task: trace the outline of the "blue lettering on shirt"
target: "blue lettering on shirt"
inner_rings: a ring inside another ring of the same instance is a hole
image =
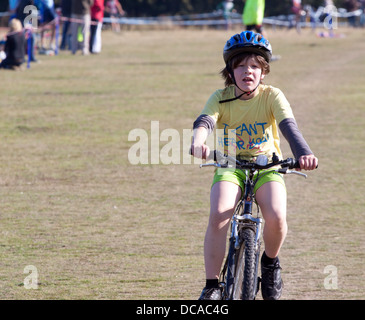
[[[269,135],[265,133],[265,126],[268,122],[257,122],[257,121],[253,124],[247,124],[243,123],[239,126],[230,131],[236,134],[236,139],[231,138],[227,138],[228,132],[230,125],[225,123],[223,123],[224,138],[218,136],[218,145],[222,147],[234,146],[236,149],[241,150],[258,148],[261,144],[269,141]],[[246,146],[244,141],[241,137],[245,133],[249,135],[249,141]]]

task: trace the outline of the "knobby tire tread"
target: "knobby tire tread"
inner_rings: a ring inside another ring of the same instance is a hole
[[[256,261],[255,238],[255,233],[251,228],[246,228],[242,230],[243,242],[241,246],[237,251],[236,261],[235,280],[233,285],[232,296],[232,300],[254,300],[256,293],[256,282],[255,267]]]

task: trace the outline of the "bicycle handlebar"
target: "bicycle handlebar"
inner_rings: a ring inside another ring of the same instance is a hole
[[[213,150],[208,160],[214,160],[221,167],[229,167],[230,165],[242,169],[258,170],[267,169],[271,168],[275,166],[281,166],[281,168],[287,168],[289,169],[300,168],[299,161],[292,158],[288,158],[284,160],[279,160],[275,153],[273,155],[272,162],[264,165],[253,162],[245,161],[246,160],[241,161],[231,156],[224,154],[217,150]]]

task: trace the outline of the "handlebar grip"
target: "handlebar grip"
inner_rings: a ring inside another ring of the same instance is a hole
[[[296,168],[300,169],[300,167],[299,160],[292,159],[293,163],[294,164],[290,164],[289,167],[291,169],[298,169]],[[317,164],[316,169],[318,169],[318,165]]]
[[[206,160],[212,160],[217,161],[216,150],[212,150],[214,151],[210,153],[209,157],[206,158]],[[192,155],[193,157],[193,153],[191,147],[189,150],[189,155]]]
[[[293,168],[300,168],[299,160],[294,160],[294,163]]]
[[[293,160],[294,164],[289,166],[289,168],[293,169],[296,168],[300,168],[299,160]],[[318,166],[318,164],[316,167],[317,170]]]
[[[285,164],[281,167],[288,167],[289,169],[300,168],[299,160],[293,159],[294,158],[289,158],[285,160]]]
[[[216,163],[217,159],[217,154],[216,150],[213,150],[213,153],[212,151],[207,159],[208,160],[214,160]]]

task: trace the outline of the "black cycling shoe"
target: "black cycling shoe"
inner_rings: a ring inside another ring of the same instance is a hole
[[[221,300],[222,298],[222,292],[221,288],[217,287],[219,288],[204,288],[199,299],[200,300]]]
[[[281,268],[280,263],[278,258],[274,264],[266,265],[261,262],[261,270],[262,274],[261,281],[261,288],[262,296],[264,300],[278,300],[281,296],[282,292],[283,282],[281,278]]]

